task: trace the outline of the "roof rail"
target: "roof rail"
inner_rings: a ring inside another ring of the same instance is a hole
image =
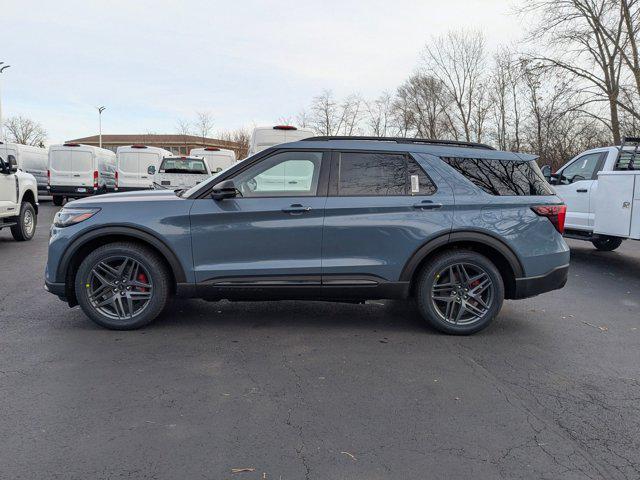
[[[495,150],[494,148],[488,145],[480,143],[460,141],[450,140],[425,139],[417,138],[391,137],[361,136],[317,136],[303,139],[300,141],[320,141],[341,140],[364,141],[380,141],[393,142],[401,144],[424,144],[435,145],[452,146],[484,149],[491,150]]]

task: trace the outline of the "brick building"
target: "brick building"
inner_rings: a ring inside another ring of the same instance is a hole
[[[187,155],[192,148],[207,147],[214,147],[230,149],[235,151],[237,158],[243,158],[240,144],[223,140],[190,135],[172,134],[102,134],[102,147],[111,150],[115,152],[118,146],[124,146],[138,144],[163,148],[170,151],[176,155]],[[68,140],[69,143],[78,143],[95,146],[99,146],[99,135],[92,136]]]

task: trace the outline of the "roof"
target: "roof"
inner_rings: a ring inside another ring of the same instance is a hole
[[[102,143],[128,145],[141,143],[162,144],[208,144],[226,146],[236,146],[235,142],[193,135],[171,134],[102,134]],[[71,142],[76,143],[99,143],[99,135],[97,135],[68,140],[67,143]]]
[[[300,148],[354,150],[364,150],[420,153],[429,154],[441,157],[461,157],[506,160],[522,161],[536,160],[537,156],[528,154],[502,151],[473,147],[450,145],[411,143],[398,143],[394,141],[389,141],[354,139],[324,140],[316,140],[312,139],[305,140],[278,145],[277,148]]]

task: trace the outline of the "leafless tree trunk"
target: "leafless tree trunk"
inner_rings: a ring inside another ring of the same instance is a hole
[[[206,139],[210,134],[213,129],[214,122],[212,116],[210,112],[197,112],[197,118],[195,122],[194,126],[198,133],[201,136],[203,147],[206,143]]]
[[[39,146],[43,147],[47,136],[47,132],[38,122],[22,116],[14,116],[6,119],[4,126],[8,134],[8,139],[10,142],[27,145]]]

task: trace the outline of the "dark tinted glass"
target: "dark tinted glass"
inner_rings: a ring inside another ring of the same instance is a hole
[[[436,191],[436,187],[434,184],[417,162],[411,158],[407,158],[408,175],[410,184],[409,187],[409,192],[414,195],[433,195]],[[418,191],[416,191],[414,182],[413,177],[418,177]]]
[[[635,155],[633,151],[622,151],[619,156],[618,160],[615,166],[614,170],[640,170],[640,152],[635,153]]]
[[[363,195],[382,196],[405,195],[407,184],[407,167],[404,155],[397,155],[382,153],[365,153],[347,152],[340,155],[338,187],[339,195]]]
[[[447,163],[484,191],[492,195],[511,196],[525,196],[554,195],[553,191],[547,183],[535,161],[513,161],[486,159],[464,158],[450,157],[442,159]]]

